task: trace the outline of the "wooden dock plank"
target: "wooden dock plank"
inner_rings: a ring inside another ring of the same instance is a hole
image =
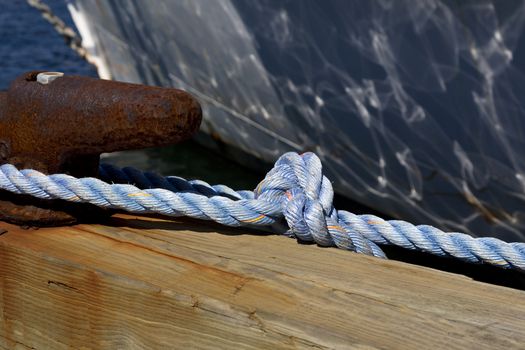
[[[1,223],[9,231],[0,236],[0,310],[3,317],[0,327],[0,347],[9,348],[61,349],[70,348],[193,348],[258,349],[262,348],[411,349],[431,348],[523,349],[525,342],[525,292],[473,281],[465,277],[399,262],[382,260],[337,250],[297,244],[294,240],[275,236],[264,236],[183,220],[167,221],[149,218],[119,215],[103,225],[83,225],[53,229],[25,230]]]

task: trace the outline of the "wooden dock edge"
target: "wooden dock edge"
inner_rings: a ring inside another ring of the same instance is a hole
[[[119,215],[104,225],[82,225],[54,229],[24,230],[11,225],[0,223],[8,231],[0,236],[0,349],[168,349],[172,348],[199,349],[293,349],[297,348],[330,349],[523,349],[525,345],[525,292],[477,282],[462,276],[393,261],[386,261],[330,248],[302,245],[284,237],[255,235],[184,220],[166,221],[142,217]]]

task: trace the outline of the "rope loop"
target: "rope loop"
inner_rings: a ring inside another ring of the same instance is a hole
[[[333,206],[334,191],[331,182],[323,175],[321,161],[315,154],[308,152],[300,155],[294,152],[284,154],[276,163],[274,167],[254,191],[255,199],[267,201],[279,205],[285,218],[289,228],[287,235],[305,242],[314,242],[321,246],[336,246],[340,248],[380,257],[386,257],[380,248],[374,243],[361,235],[351,231],[348,226],[339,220],[337,212]]]

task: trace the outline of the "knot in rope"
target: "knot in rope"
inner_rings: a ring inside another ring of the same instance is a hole
[[[315,154],[308,152],[301,155],[291,152],[280,157],[272,169],[254,191],[255,199],[269,202],[279,205],[285,218],[289,228],[287,235],[294,237],[301,241],[308,242],[314,242],[321,246],[332,246],[379,257],[384,257],[384,254],[377,245],[354,230],[350,229],[346,223],[339,219],[337,210],[333,206],[334,191],[331,182],[322,173],[322,165],[320,160]]]

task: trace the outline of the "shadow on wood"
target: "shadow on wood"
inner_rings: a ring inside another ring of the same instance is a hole
[[[507,269],[485,264],[473,264],[456,259],[436,256],[430,254],[409,250],[394,246],[381,246],[387,255],[389,259],[406,262],[413,264],[429,267],[443,271],[466,275],[474,280],[518,289],[525,290],[525,273],[515,270]],[[214,232],[226,235],[237,235],[242,234],[262,236],[267,235],[272,235],[272,233],[260,231],[254,229],[250,230],[245,228],[231,228],[212,222],[206,222],[185,218],[183,222],[175,220],[171,221],[159,216],[153,216],[149,218],[145,217],[123,218],[125,217],[112,218],[104,223],[107,227],[126,227],[141,230],[160,229],[164,230],[177,231],[191,230],[197,232]],[[333,249],[331,248],[318,247],[324,249]],[[313,244],[311,243],[299,243],[302,244]]]

